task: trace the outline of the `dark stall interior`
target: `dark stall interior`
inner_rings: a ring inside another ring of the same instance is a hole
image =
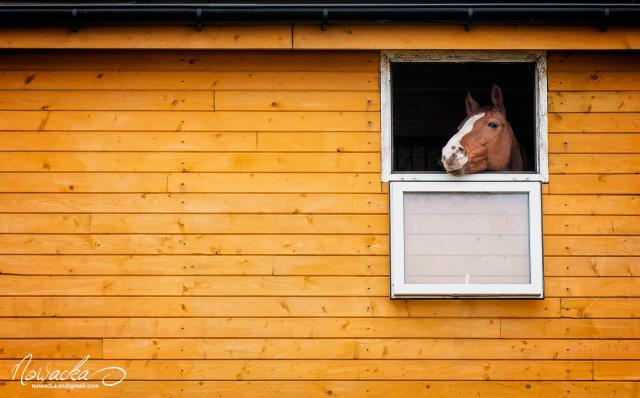
[[[465,97],[468,90],[480,106],[490,105],[490,94],[492,85],[496,84],[502,89],[508,120],[525,155],[525,172],[536,172],[535,105],[535,63],[521,62],[504,63],[490,62],[392,62],[391,67],[392,95],[393,155],[393,172],[444,172],[440,163],[441,149],[456,131],[457,127],[465,116]]]

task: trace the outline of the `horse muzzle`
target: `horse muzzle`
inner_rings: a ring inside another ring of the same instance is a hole
[[[445,170],[449,173],[455,175],[462,175],[468,170],[469,166],[469,160],[466,154],[462,153],[457,153],[453,153],[448,155],[443,154],[442,159],[442,163]]]
[[[465,164],[464,164],[459,168],[452,170],[448,170],[447,168],[447,173],[454,176],[462,176],[468,173],[471,163],[467,161]]]
[[[463,146],[459,145],[445,146],[442,150],[442,154],[441,158],[443,166],[448,173],[458,174],[464,171],[464,167],[469,161],[467,154]]]

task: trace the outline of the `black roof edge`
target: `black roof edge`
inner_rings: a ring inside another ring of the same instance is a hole
[[[422,3],[404,4],[370,4],[356,3],[322,4],[234,3],[96,3],[0,3],[0,24],[4,27],[18,27],[67,26],[75,30],[82,26],[101,25],[192,25],[198,29],[207,24],[232,23],[306,23],[323,25],[345,23],[435,23],[460,24],[469,29],[475,24],[536,24],[559,25],[584,25],[597,26],[604,30],[610,26],[640,26],[640,4],[625,4],[591,3],[587,4],[567,3],[542,4],[538,3],[506,3],[426,4]]]

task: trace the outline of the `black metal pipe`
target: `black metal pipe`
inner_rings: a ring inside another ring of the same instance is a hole
[[[241,3],[233,4],[204,3],[182,4],[148,3],[0,3],[0,26],[71,26],[137,24],[168,24],[177,25],[192,24],[196,26],[218,23],[316,23],[324,25],[334,23],[453,23],[470,27],[474,24],[542,24],[610,26],[640,26],[640,4],[573,4],[569,3],[545,4],[494,4],[478,3],[456,4],[310,4]]]

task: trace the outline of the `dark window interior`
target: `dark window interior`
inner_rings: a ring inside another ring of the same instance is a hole
[[[502,89],[507,114],[507,118],[525,155],[525,172],[536,172],[535,111],[535,63],[466,62],[462,63],[436,62],[392,62],[391,67],[393,143],[393,162],[392,167],[394,172],[444,172],[440,163],[441,149],[456,131],[458,126],[465,116],[465,97],[468,90],[480,106],[491,105],[490,94],[493,83]]]

